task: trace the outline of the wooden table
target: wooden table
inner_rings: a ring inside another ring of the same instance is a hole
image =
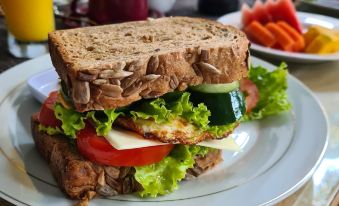
[[[295,64],[289,63],[289,69],[290,73],[299,79],[313,91],[322,103],[329,117],[330,123],[330,139],[328,151],[326,152],[324,160],[316,172],[312,179],[307,182],[304,186],[292,195],[276,205],[281,206],[292,206],[325,205],[339,205],[339,196],[337,194],[339,186],[339,61],[336,62],[334,62],[315,64]],[[6,37],[7,33],[5,29],[3,18],[0,17],[0,73],[17,64],[26,60],[27,59],[17,59],[8,54],[6,44]],[[172,11],[173,15],[181,15],[198,16],[198,14],[193,4],[197,1],[179,0],[176,5],[174,11]],[[0,206],[6,206],[13,205],[0,198]],[[259,57],[262,58],[274,64],[280,63],[270,59],[266,59],[264,55]]]

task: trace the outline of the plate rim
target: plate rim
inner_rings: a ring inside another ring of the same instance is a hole
[[[316,54],[298,53],[294,52],[288,52],[270,48],[262,46],[258,44],[254,43],[251,42],[251,47],[250,49],[256,52],[263,54],[267,54],[274,57],[287,58],[286,61],[291,61],[291,62],[295,61],[302,62],[314,62],[339,61],[339,52],[338,52],[331,54],[322,55]],[[333,21],[335,21],[339,26],[339,20],[333,17],[319,14],[313,14],[313,13],[297,11],[297,14],[300,19],[300,17],[309,16],[323,18]],[[230,18],[231,17],[235,19],[240,19],[241,17],[241,11],[235,11],[218,17],[217,21],[223,24],[226,18]],[[229,24],[238,28],[239,28],[239,24]],[[235,22],[233,23],[237,23],[239,22]]]
[[[301,187],[312,175],[316,169],[319,165],[325,153],[328,144],[329,134],[329,129],[328,118],[323,106],[313,92],[306,86],[296,78],[290,74],[288,78],[290,78],[300,86],[315,100],[320,109],[325,120],[326,130],[326,134],[324,146],[320,155],[310,171],[308,171],[306,175],[300,181],[295,183],[293,187],[276,197],[262,204],[263,205],[272,204],[277,202],[286,197]],[[6,71],[0,74],[0,78],[10,76],[23,69],[27,66],[35,62],[46,61],[48,54],[41,57],[27,61],[17,65]],[[4,193],[2,195],[3,191],[0,191],[0,196],[4,199],[8,201],[9,199],[16,204],[18,204],[18,200],[9,198],[8,194]],[[267,65],[275,67],[275,65],[260,59],[252,56],[252,60],[257,59],[254,61],[262,62]],[[8,95],[0,94],[1,105],[4,98]],[[40,65],[34,70],[40,71],[44,71],[39,68],[45,67]],[[51,64],[49,61],[45,64]],[[2,150],[1,152],[0,151],[3,157]],[[26,204],[23,201],[22,204]],[[17,83],[13,85],[17,85]],[[14,89],[13,87],[10,88]],[[262,63],[257,63],[260,64]],[[26,79],[28,78],[23,78]],[[8,94],[8,90],[7,91]]]

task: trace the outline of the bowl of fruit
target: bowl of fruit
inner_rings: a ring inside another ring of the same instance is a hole
[[[335,61],[339,61],[339,20],[335,18],[309,13],[303,12],[297,12],[291,0],[267,0],[264,4],[260,0],[256,0],[251,8],[247,4],[243,4],[240,11],[228,14],[223,16],[218,19],[219,22],[236,26],[244,31],[251,42],[251,50],[265,55],[269,57],[292,62],[312,62]]]

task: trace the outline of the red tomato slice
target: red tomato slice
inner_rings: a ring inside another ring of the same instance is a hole
[[[58,92],[56,91],[52,92],[51,92],[49,96],[45,101],[42,106],[40,110],[38,119],[39,121],[42,125],[54,127],[61,126],[61,121],[56,118],[54,114],[54,105],[56,102],[58,98]]]
[[[254,83],[251,80],[247,79],[242,79],[240,82],[240,90],[245,93],[246,111],[247,113],[252,111],[252,109],[256,106],[258,101],[259,101],[259,93],[258,89]]]
[[[78,132],[77,139],[77,147],[80,153],[85,157],[91,161],[107,165],[116,166],[142,166],[151,164],[156,163],[160,161],[167,156],[174,146],[175,145],[170,144],[164,145],[133,149],[119,150],[115,149],[104,137],[98,137],[95,130],[90,124],[86,124],[86,127],[82,130]]]

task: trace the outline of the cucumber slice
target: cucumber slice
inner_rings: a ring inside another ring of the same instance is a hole
[[[194,105],[198,105],[200,103],[204,103],[211,112],[211,116],[209,117],[210,125],[224,125],[232,123],[238,120],[242,117],[246,110],[243,94],[237,89],[228,93],[211,93],[195,92],[191,92],[190,101],[192,101]]]
[[[237,81],[234,82],[226,84],[201,84],[196,86],[192,86],[191,85],[190,90],[199,92],[208,93],[226,93],[235,90],[239,88],[239,82]]]

